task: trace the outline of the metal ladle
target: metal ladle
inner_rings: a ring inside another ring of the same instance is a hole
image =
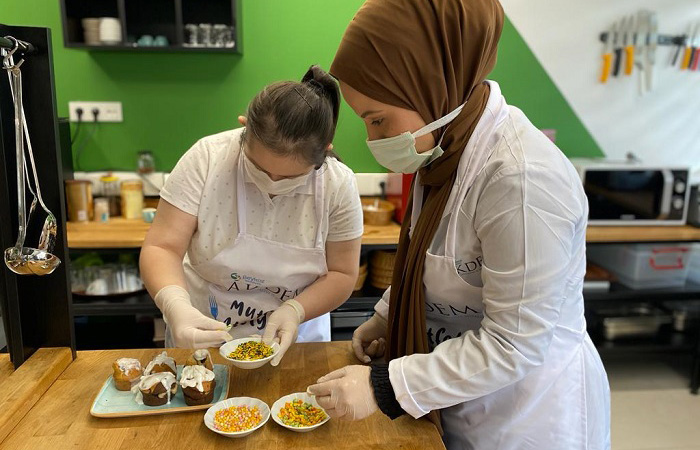
[[[18,208],[18,236],[15,246],[5,250],[4,255],[5,263],[10,270],[21,275],[46,275],[52,273],[60,263],[60,259],[51,253],[48,246],[52,246],[51,234],[54,242],[56,233],[55,218],[46,207],[42,201],[28,133],[26,129],[26,119],[24,115],[22,99],[21,69],[22,60],[15,64],[12,55],[16,52],[19,45],[16,39],[8,38],[15,41],[15,47],[7,53],[3,60],[3,66],[8,72],[14,105],[15,125],[15,135],[17,174]],[[26,209],[25,175],[24,142],[25,136],[29,145],[30,155],[39,201],[44,209],[49,215],[42,231],[42,242],[45,248],[38,248],[24,247],[27,226]]]

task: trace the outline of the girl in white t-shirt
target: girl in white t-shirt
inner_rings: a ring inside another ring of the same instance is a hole
[[[278,341],[281,349],[271,363],[276,366],[293,341],[330,341],[330,312],[349,298],[357,276],[362,228],[362,211],[353,172],[333,156],[331,150],[339,108],[339,92],[336,82],[318,67],[313,65],[300,82],[279,82],[266,87],[251,101],[246,115],[238,118],[243,127],[203,138],[182,157],[166,181],[156,217],[144,243],[141,254],[141,273],[145,284],[164,316],[167,326],[166,345],[193,348],[215,346],[233,338],[262,333],[265,342]]]

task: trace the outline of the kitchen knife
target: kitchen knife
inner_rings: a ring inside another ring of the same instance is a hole
[[[683,57],[680,68],[682,70],[688,69],[690,63],[690,59],[692,54],[692,25],[688,29],[688,33],[686,41],[685,49]]]
[[[612,73],[616,78],[619,74],[621,64],[622,54],[622,48],[620,40],[620,36],[622,33],[624,26],[624,19],[620,22],[619,27],[615,25],[615,31],[613,35],[613,52],[614,54],[613,71]]]
[[[600,82],[604,84],[606,83],[609,77],[611,68],[612,58],[612,44],[613,38],[616,32],[616,24],[613,24],[610,29],[607,33],[604,39],[604,43],[602,57],[603,62],[602,67],[600,78]]]
[[[627,26],[624,35],[623,42],[625,50],[625,75],[630,76],[633,70],[634,63],[635,45],[633,37],[635,33],[635,29],[634,16],[630,16],[628,20]]]

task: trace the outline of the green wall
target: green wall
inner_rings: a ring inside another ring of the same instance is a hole
[[[327,70],[345,28],[363,0],[242,0],[243,54],[139,53],[89,51],[64,48],[58,0],[0,0],[0,22],[12,25],[46,26],[52,28],[58,111],[61,116],[68,115],[68,100],[101,101],[122,101],[124,122],[116,124],[101,123],[90,139],[85,141],[80,160],[82,170],[134,170],[137,150],[149,149],[154,152],[159,170],[170,170],[184,151],[200,137],[237,126],[236,117],[243,112],[250,98],[266,84],[281,79],[299,79],[311,63],[318,63]],[[506,23],[497,66],[492,77],[500,82],[508,102],[521,108],[538,127],[557,129],[557,143],[570,156],[599,155],[600,150],[510,23]],[[372,159],[365,145],[364,126],[348,107],[343,106],[334,147],[355,172],[376,172],[384,170]],[[91,123],[80,132],[83,137],[90,136]]]

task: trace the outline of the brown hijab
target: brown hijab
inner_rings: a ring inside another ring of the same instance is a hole
[[[455,180],[460,157],[486,105],[490,91],[484,80],[494,66],[504,18],[502,7],[497,0],[368,0],[359,10],[345,33],[330,70],[332,75],[374,100],[418,112],[427,124],[438,119],[466,102],[465,107],[452,123],[434,133],[437,140],[445,131],[441,146],[446,153],[428,166],[420,170],[420,181],[424,188],[424,203],[411,239],[408,234],[410,222],[410,205],[403,223],[393,275],[390,302],[387,358],[392,359],[411,354],[429,352],[426,327],[423,273],[426,252],[434,236]],[[431,420],[439,426],[439,415],[431,412]]]

